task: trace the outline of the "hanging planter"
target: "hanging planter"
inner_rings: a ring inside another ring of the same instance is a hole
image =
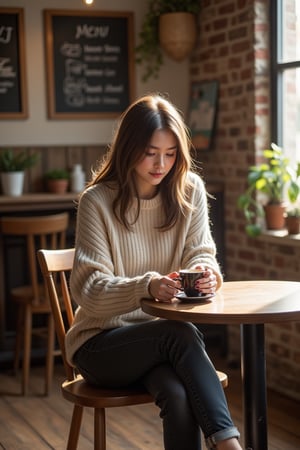
[[[182,61],[191,53],[195,46],[197,37],[197,31],[196,18],[195,14],[184,12],[174,12],[172,13],[162,14],[159,19],[159,41],[162,48],[168,56],[176,61]]]
[[[164,52],[171,58],[180,61],[189,55],[196,42],[197,34],[197,18],[200,11],[200,0],[148,0],[148,9],[145,15],[139,35],[139,42],[135,50],[136,54],[136,63],[142,65],[143,71],[142,80],[147,81],[151,78],[158,78],[159,72],[164,60]],[[169,20],[173,23],[169,26]]]

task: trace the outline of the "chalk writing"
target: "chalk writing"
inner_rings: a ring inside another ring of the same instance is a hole
[[[51,19],[51,29],[53,36],[53,49],[48,50],[53,54],[55,110],[58,113],[113,112],[122,112],[130,102],[129,69],[129,50],[128,35],[129,27],[127,14],[123,17],[115,16],[113,12],[111,16],[83,16],[68,14],[58,14],[49,12]]]
[[[21,39],[24,39],[20,25],[23,21],[23,10],[15,8],[0,8],[0,118],[22,118],[26,116],[24,108],[25,104],[25,99],[23,89],[22,81],[24,77],[24,61],[21,65]]]

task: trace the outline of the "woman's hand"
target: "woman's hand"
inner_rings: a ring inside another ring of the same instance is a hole
[[[151,280],[149,284],[149,291],[150,295],[159,301],[171,303],[171,302],[175,295],[181,287],[180,282],[171,278],[178,278],[179,274],[176,272],[171,272],[173,273],[163,276],[154,276]]]
[[[195,267],[195,268],[204,272],[204,277],[196,281],[195,286],[197,290],[204,294],[216,293],[217,283],[217,281],[216,276],[212,270],[213,269],[206,268],[200,265]]]

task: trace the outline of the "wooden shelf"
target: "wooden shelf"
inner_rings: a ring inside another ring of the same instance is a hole
[[[11,196],[0,195],[0,213],[7,212],[29,211],[50,210],[62,210],[65,208],[70,209],[76,205],[76,201],[79,195],[75,193],[58,194],[46,193],[31,193],[15,197]]]

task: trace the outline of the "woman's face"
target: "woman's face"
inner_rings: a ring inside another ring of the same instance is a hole
[[[157,193],[157,187],[166,176],[172,168],[175,162],[178,149],[177,148],[177,142],[173,133],[169,130],[165,130],[156,130],[152,136],[149,144],[145,151],[143,156],[135,168],[136,183],[138,191],[139,198],[143,199],[152,198]]]

